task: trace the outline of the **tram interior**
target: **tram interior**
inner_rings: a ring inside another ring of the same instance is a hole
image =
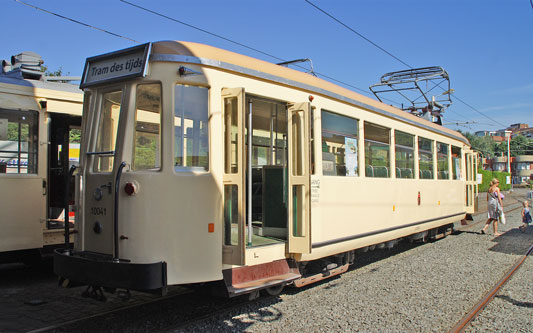
[[[74,116],[57,114],[52,114],[50,124],[49,151],[48,156],[49,160],[48,181],[49,179],[48,189],[49,193],[48,200],[48,215],[47,224],[50,229],[64,227],[64,206],[65,208],[64,196],[66,189],[66,176],[69,170],[70,166],[79,164],[79,147],[81,136],[81,116]],[[73,204],[74,198],[74,175],[69,184],[69,204]],[[74,212],[69,212],[69,221],[72,225],[74,221]]]
[[[245,237],[247,246],[258,246],[284,242],[287,237],[287,189],[288,185],[287,174],[287,163],[288,157],[287,146],[287,107],[284,103],[252,97],[248,97],[246,103],[248,116],[250,111],[250,104],[252,109],[252,185],[252,236],[250,245],[249,238],[249,226],[246,225]],[[245,178],[248,186],[248,177]]]

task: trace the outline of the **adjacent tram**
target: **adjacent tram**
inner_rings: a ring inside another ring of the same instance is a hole
[[[64,235],[66,178],[65,174],[71,164],[78,164],[81,127],[83,93],[76,85],[65,82],[73,78],[45,77],[41,66],[43,62],[40,56],[32,52],[25,52],[12,57],[10,61],[3,61],[0,73],[0,261],[13,261],[38,262],[43,251],[51,253],[54,247],[64,243]],[[74,202],[73,185],[68,194],[72,205]],[[73,212],[66,217],[74,224]]]
[[[358,251],[393,245],[401,238],[426,240],[448,234],[455,222],[474,212],[475,182],[475,158],[468,142],[461,134],[302,72],[209,46],[187,42],[163,41],[143,45],[87,59],[81,86],[85,92],[82,142],[76,201],[77,213],[75,247],[55,251],[54,270],[63,280],[108,289],[121,288],[165,293],[167,286],[222,281],[229,296],[256,292],[262,289],[274,294],[289,284],[300,286],[346,271]]]

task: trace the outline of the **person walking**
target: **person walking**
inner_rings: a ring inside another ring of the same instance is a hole
[[[503,211],[503,205],[502,200],[500,194],[499,183],[498,179],[494,178],[491,182],[487,193],[488,209],[488,215],[489,217],[485,225],[481,231],[481,234],[485,234],[491,222],[493,222],[493,228],[495,237],[502,235],[498,231],[498,219],[500,215]]]
[[[523,202],[523,205],[524,207],[521,212],[523,225],[522,224],[519,228],[522,232],[526,232],[527,226],[532,222],[532,218],[530,212],[529,203],[527,200]]]

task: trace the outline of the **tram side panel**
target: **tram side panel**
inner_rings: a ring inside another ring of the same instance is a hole
[[[2,238],[0,245],[0,252],[41,248],[43,244],[44,205],[42,179],[38,177],[20,177],[8,178],[1,174],[0,179],[1,188],[0,195],[1,229]],[[38,198],[32,198],[37,194]]]
[[[44,122],[44,112],[39,112],[40,107],[33,96],[33,89],[10,84],[0,84],[0,118],[7,122],[20,125],[14,127],[21,132],[17,135],[23,137],[22,127],[27,127],[30,132],[34,130],[36,135],[29,135],[27,139],[23,139],[20,147],[16,141],[8,141],[8,123],[4,128],[5,133],[0,133],[3,143],[15,142],[15,145],[0,147],[0,160],[7,164],[0,174],[0,231],[2,239],[0,243],[0,252],[41,248],[43,244],[43,231],[46,226],[45,221],[46,188],[45,184],[46,158],[46,145],[40,145],[39,142],[46,142],[46,134]],[[20,157],[14,150],[22,153]],[[9,162],[16,162],[15,166],[10,164]]]

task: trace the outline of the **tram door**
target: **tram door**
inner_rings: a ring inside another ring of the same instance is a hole
[[[121,163],[116,153],[117,142],[124,139],[118,136],[119,118],[121,111],[124,93],[122,87],[95,90],[94,95],[86,95],[84,99],[84,107],[97,112],[91,113],[85,113],[87,118],[84,123],[84,134],[82,151],[85,152],[85,156],[81,156],[82,160],[81,165],[83,166],[82,177],[84,177],[83,200],[84,212],[83,229],[85,242],[82,246],[84,250],[114,255],[114,226],[113,222],[114,206],[114,185],[118,167]]]
[[[79,165],[79,153],[81,137],[81,117],[50,113],[49,147],[48,154],[49,167],[48,172],[48,211],[47,228],[51,229],[64,227],[64,221],[68,221],[64,215],[65,199],[65,194],[70,205],[72,205],[74,200],[74,175],[69,181],[69,186],[68,193],[66,193],[66,179],[70,166],[75,165]],[[71,210],[68,219],[72,224],[75,212]]]
[[[310,222],[310,118],[311,110],[310,103],[298,103],[290,106],[288,111],[289,175],[288,179],[289,205],[288,216],[289,214],[288,253],[310,253],[311,249]]]
[[[306,103],[292,105],[259,97],[246,96],[243,88],[223,89],[224,131],[224,199],[223,203],[224,231],[223,260],[224,264],[244,265],[246,248],[284,243],[288,253],[310,253],[309,201],[309,178],[310,174],[309,149],[309,120],[310,104]]]
[[[222,89],[223,109],[224,135],[224,163],[223,186],[223,217],[224,229],[223,252],[223,264],[244,265],[245,253],[245,202],[245,185],[244,180],[245,175],[244,140],[245,120],[244,109],[245,97],[244,88]]]
[[[44,157],[46,153],[46,141],[45,112],[40,112],[40,105],[30,105],[33,101],[21,104],[14,103],[9,99],[0,98],[2,103],[0,110],[0,219],[0,252],[38,248],[43,247],[43,224],[45,217],[46,183],[46,163]],[[12,101],[18,101],[15,97]]]
[[[477,155],[471,150],[465,149],[466,175],[466,212],[469,214],[475,213],[478,190],[477,177]]]

